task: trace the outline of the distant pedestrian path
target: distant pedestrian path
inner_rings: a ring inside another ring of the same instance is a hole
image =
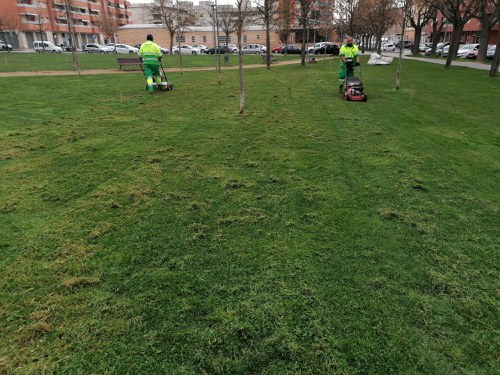
[[[455,66],[466,67],[476,69],[489,71],[491,67],[489,64],[479,63],[481,62],[477,62],[471,60],[471,61],[452,61],[452,67]],[[407,55],[403,54],[403,59],[413,60],[431,63],[443,65],[444,66],[447,60],[443,58],[433,58],[419,57],[415,57],[411,55]],[[390,57],[398,58],[399,54],[398,52],[384,52],[383,55],[392,56]]]

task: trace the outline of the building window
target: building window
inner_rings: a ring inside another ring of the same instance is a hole
[[[176,42],[186,43],[185,42],[185,36],[180,36],[182,37],[176,36]]]
[[[195,43],[196,42],[196,38],[197,37],[193,36],[191,38],[192,43]]]
[[[256,39],[259,40],[260,40],[260,35],[256,35]]]
[[[206,43],[207,41],[207,37],[205,36],[203,36],[203,42]]]
[[[36,22],[36,15],[32,14],[26,14],[25,17],[26,15],[26,20],[29,22]]]
[[[243,42],[246,43],[247,43],[247,35],[244,35],[243,38]]]

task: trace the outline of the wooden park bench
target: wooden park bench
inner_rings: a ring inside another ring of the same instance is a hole
[[[272,63],[277,63],[278,59],[278,58],[271,54],[269,58],[271,64]],[[264,54],[261,54],[263,64],[268,62],[267,56],[264,52]]]
[[[133,66],[142,67],[142,63],[139,57],[117,57],[117,61],[121,70],[122,70],[122,66]]]

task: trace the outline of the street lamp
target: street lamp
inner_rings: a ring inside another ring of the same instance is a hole
[[[220,53],[218,40],[219,38],[218,18],[217,5],[217,1],[215,0],[215,4],[210,4],[208,5],[212,7],[212,12],[211,16],[213,21],[213,30],[214,44],[216,53],[215,58],[215,68],[217,71],[217,68],[220,74]]]

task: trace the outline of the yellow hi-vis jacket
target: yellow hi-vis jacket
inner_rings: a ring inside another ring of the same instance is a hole
[[[346,58],[354,58],[358,56],[359,54],[359,50],[357,46],[353,44],[352,47],[348,47],[345,43],[341,48],[339,52],[339,56],[343,56]]]
[[[159,63],[158,58],[162,56],[162,53],[159,46],[153,42],[148,40],[142,44],[139,50],[138,54],[143,60],[144,64],[153,65],[158,65]]]

